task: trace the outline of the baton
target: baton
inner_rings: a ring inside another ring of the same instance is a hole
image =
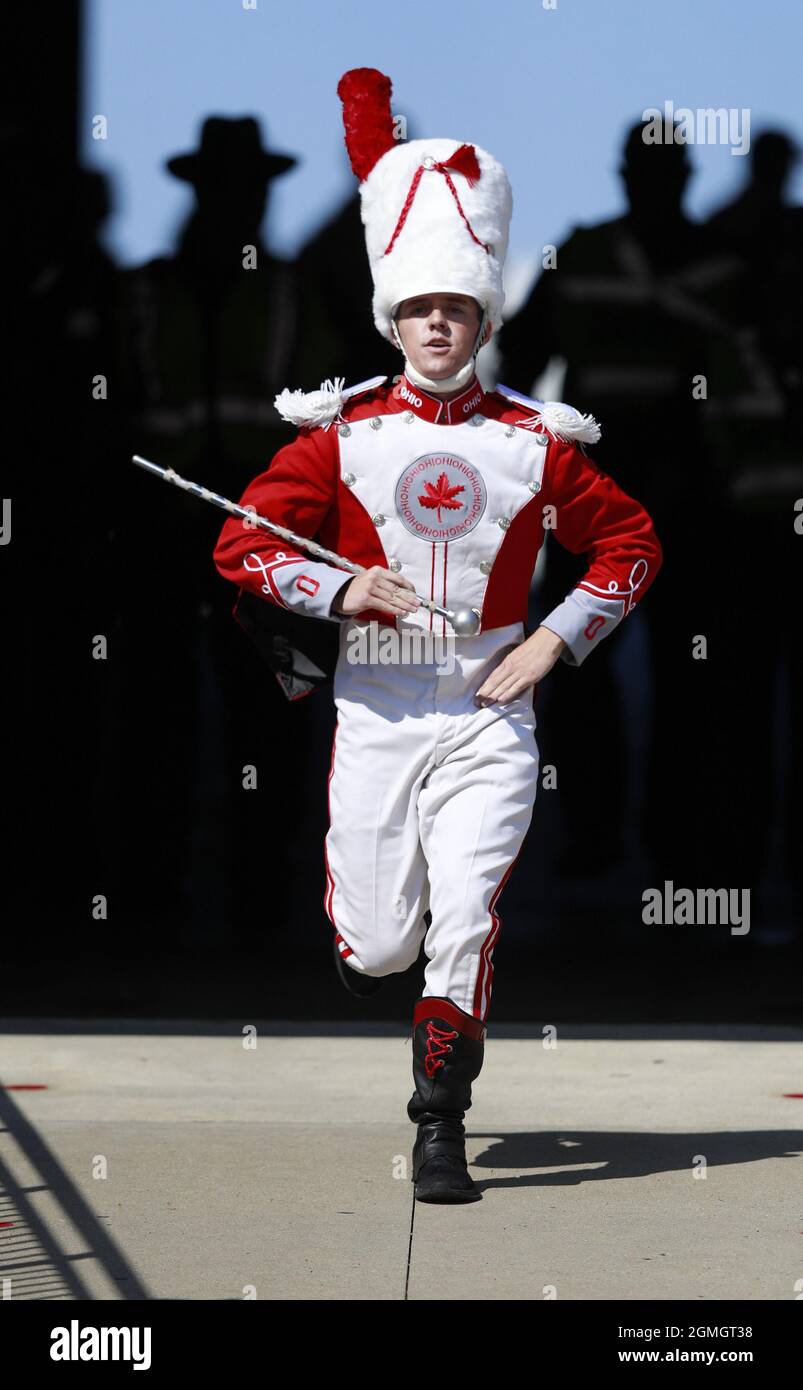
[[[309,551],[314,555],[353,574],[365,573],[367,568],[345,558],[309,539],[262,516],[199,484],[186,479],[169,467],[164,467],[139,455],[132,455],[132,461],[150,473],[236,516],[245,519],[293,544]],[[450,610],[417,594],[423,607],[448,619],[457,635],[472,636],[479,632],[481,616],[477,609],[465,608]]]

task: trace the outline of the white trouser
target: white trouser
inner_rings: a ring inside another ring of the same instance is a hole
[[[427,960],[424,994],[447,997],[471,1015],[484,1020],[490,1003],[493,974],[492,955],[502,921],[494,907],[515,861],[532,818],[539,762],[531,686],[507,705],[476,706],[473,695],[505,653],[524,639],[523,623],[493,629],[472,638],[453,638],[454,670],[439,673],[436,660],[415,664],[350,663],[347,657],[348,634],[358,628],[367,634],[370,624],[352,619],[342,625],[340,654],[333,684],[337,716],[329,778],[330,827],[325,842],[327,881],[324,907],[335,929],[341,955],[350,967],[373,977],[404,971],[417,959],[423,938]],[[431,910],[429,930],[422,917]]]

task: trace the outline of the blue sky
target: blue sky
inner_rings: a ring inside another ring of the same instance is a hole
[[[508,309],[532,274],[538,247],[561,240],[574,225],[616,215],[623,207],[616,167],[624,132],[647,106],[748,108],[751,139],[769,124],[789,130],[803,143],[800,60],[803,43],[803,4],[796,0],[551,0],[502,0],[493,6],[473,0],[447,7],[295,0],[291,5],[251,0],[176,0],[86,0],[86,63],[83,119],[84,161],[111,174],[114,211],[105,240],[122,264],[130,264],[166,250],[190,205],[190,193],[161,167],[166,156],[195,147],[204,114],[258,115],[272,147],[300,156],[300,166],[274,183],[266,237],[272,250],[290,255],[345,199],[356,184],[346,159],[336,85],[350,66],[377,66],[393,79],[393,111],[407,116],[409,137],[436,135],[479,143],[506,164],[515,196],[509,255]],[[686,204],[691,216],[703,216],[742,186],[749,161],[723,145],[695,145],[689,150],[696,170]],[[108,140],[91,139],[91,118],[100,112],[108,119]],[[792,184],[794,200],[803,203],[803,166]]]

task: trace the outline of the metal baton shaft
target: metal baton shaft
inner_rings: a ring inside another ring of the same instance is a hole
[[[184,478],[169,467],[161,466],[138,455],[132,455],[132,462],[162,479],[228,512],[251,522],[310,552],[314,555],[354,574],[364,573],[366,568],[327,549],[308,538],[298,534],[196,483]],[[454,622],[456,616],[463,617],[463,610],[459,615],[417,594],[423,607]]]

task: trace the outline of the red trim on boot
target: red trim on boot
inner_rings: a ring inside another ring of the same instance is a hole
[[[420,1023],[432,1018],[439,1018],[445,1020],[463,1034],[481,1042],[485,1041],[488,1027],[479,1019],[468,1014],[447,998],[431,996],[424,996],[418,1000],[414,1008],[413,1019],[413,1030]]]

